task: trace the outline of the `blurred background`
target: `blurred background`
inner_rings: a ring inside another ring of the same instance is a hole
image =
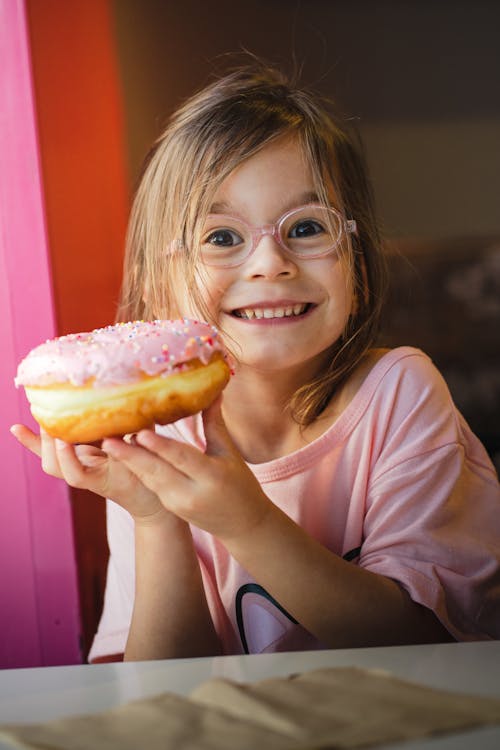
[[[143,158],[171,112],[194,91],[233,65],[246,50],[289,71],[302,70],[301,82],[336,99],[347,116],[355,120],[363,137],[385,234],[392,279],[381,339],[386,345],[409,344],[423,348],[442,371],[459,406],[499,467],[500,461],[500,361],[498,343],[500,315],[500,57],[498,53],[499,3],[493,0],[427,2],[420,0],[251,0],[239,3],[224,0],[171,2],[163,0],[5,0],[24,11],[34,93],[35,121],[39,147],[51,295],[56,335],[113,323],[120,281],[123,244],[128,208]],[[80,619],[78,658],[85,659],[100,613],[107,555],[103,503],[87,493],[71,491],[69,496]],[[38,507],[32,490],[27,490],[29,508]],[[66,663],[55,654],[40,663]],[[7,658],[0,666],[20,664]]]

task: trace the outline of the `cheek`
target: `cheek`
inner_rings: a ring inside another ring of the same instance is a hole
[[[319,279],[320,283],[327,292],[331,302],[339,316],[346,317],[355,314],[357,306],[357,301],[353,285],[348,270],[343,267],[341,262],[337,262],[334,267],[326,267],[323,274]]]
[[[223,292],[215,282],[211,275],[197,269],[194,280],[191,284],[183,275],[178,276],[175,281],[175,297],[180,317],[184,317],[206,321],[217,325],[219,314],[221,297]]]
[[[214,316],[219,316],[224,296],[229,284],[227,277],[227,272],[223,270],[216,270],[207,267],[203,267],[197,271],[195,282],[196,295],[202,302],[203,307]]]

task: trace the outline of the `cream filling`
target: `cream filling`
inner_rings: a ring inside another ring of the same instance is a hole
[[[142,381],[115,386],[83,387],[60,386],[47,388],[25,386],[26,395],[31,405],[41,417],[54,415],[65,416],[84,411],[90,408],[94,410],[104,407],[108,408],[116,401],[129,398],[146,397],[154,392],[159,393],[162,383],[168,391],[174,387],[182,390],[182,380],[183,374],[179,373],[165,377],[155,377],[146,379]],[[188,389],[193,387],[186,384]]]

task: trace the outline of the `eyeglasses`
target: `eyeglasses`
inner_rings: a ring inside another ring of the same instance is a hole
[[[334,208],[309,203],[285,213],[276,223],[258,227],[252,226],[240,219],[230,215],[210,214],[207,218],[203,231],[201,245],[201,258],[206,265],[220,267],[236,267],[246,261],[255,250],[263,236],[271,235],[284,251],[296,258],[305,259],[319,258],[334,252],[338,247],[344,234],[356,233],[356,222],[345,218]]]

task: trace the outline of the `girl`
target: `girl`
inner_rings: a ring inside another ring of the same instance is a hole
[[[500,491],[494,469],[485,452],[456,409],[441,377],[424,353],[408,347],[390,350],[373,349],[383,290],[381,243],[364,163],[355,140],[319,98],[290,86],[277,72],[263,68],[233,72],[189,100],[172,119],[149,158],[132,209],[120,319],[201,317],[219,326],[235,358],[235,373],[221,399],[203,414],[123,440],[107,438],[100,447],[71,446],[18,426],[13,430],[22,444],[41,455],[44,471],[108,497],[109,566],[104,610],[89,658],[141,659],[500,637]]]

